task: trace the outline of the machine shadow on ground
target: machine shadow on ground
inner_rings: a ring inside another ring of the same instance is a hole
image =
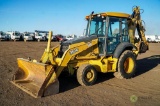
[[[151,70],[157,66],[159,63],[160,65],[160,55],[155,55],[145,58],[137,60],[137,72],[135,77],[145,73]]]
[[[60,90],[59,92],[61,93],[75,88],[79,86],[80,86],[77,80],[75,75],[71,76],[67,76],[63,74],[61,75],[60,75],[58,79],[59,79],[60,87],[59,91]]]
[[[156,67],[159,63],[160,65],[160,55],[155,55],[145,58],[137,60],[137,71],[135,77],[145,73]],[[76,76],[77,75],[71,76],[67,76],[62,74],[59,78],[60,84],[60,93],[73,89],[79,86],[81,86],[78,82]],[[103,82],[111,79],[114,78],[113,73],[98,73],[97,80],[95,84],[101,83]]]
[[[59,77],[60,87],[60,93],[73,89],[79,86],[81,86],[78,82],[76,76],[77,75],[69,76],[62,75]],[[95,84],[101,83],[110,79],[114,78],[113,73],[98,73],[97,76],[97,80]]]
[[[82,86],[78,83],[77,79],[76,74],[76,71],[75,74],[73,76],[69,76],[66,72],[65,74],[65,71],[62,73],[61,74],[58,79],[59,79],[60,85],[60,93],[73,89],[79,86]],[[114,78],[113,73],[102,73],[98,72],[97,75],[97,79],[95,83],[96,84],[101,83],[110,79]]]

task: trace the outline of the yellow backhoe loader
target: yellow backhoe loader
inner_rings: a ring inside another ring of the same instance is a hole
[[[36,98],[39,97],[55,94],[59,92],[59,84],[58,77],[63,71],[67,69],[70,75],[76,73],[79,84],[85,86],[89,86],[94,84],[96,80],[97,76],[97,72],[107,73],[112,72],[114,73],[115,77],[120,78],[125,78],[127,79],[133,77],[136,71],[136,58],[139,53],[143,53],[147,51],[149,47],[147,42],[145,38],[144,29],[140,15],[140,8],[137,6],[133,8],[133,14],[131,15],[124,13],[113,12],[99,13],[95,15],[93,11],[89,16],[86,16],[87,23],[86,36],[75,39],[66,41],[60,43],[60,45],[55,47],[51,48],[51,37],[52,33],[50,30],[49,35],[48,44],[40,60],[40,61],[29,59],[17,58],[18,66],[18,70],[15,74],[11,82],[18,87],[29,94]],[[136,28],[140,38],[140,42],[135,42],[134,37]]]

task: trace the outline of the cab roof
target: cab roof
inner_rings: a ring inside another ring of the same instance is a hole
[[[125,18],[129,18],[130,16],[130,14],[117,12],[107,12],[103,13],[93,14],[93,16],[101,15],[102,16],[106,16],[104,17],[108,16],[119,17]],[[89,14],[87,17],[86,15],[86,19],[89,19]]]

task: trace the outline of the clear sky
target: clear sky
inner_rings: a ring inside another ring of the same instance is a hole
[[[146,25],[146,34],[153,34],[160,35],[160,0],[0,0],[0,30],[3,31],[7,31],[16,30],[21,32],[28,31],[32,32],[35,30],[45,30],[43,31],[53,30],[54,34],[62,34],[66,35],[71,34],[82,35],[84,30],[86,27],[86,23],[85,16],[90,14],[93,10],[96,13],[111,11],[114,12],[123,12],[131,14],[132,12],[132,6],[136,5],[141,7],[139,8],[144,9],[144,13],[142,15],[142,19],[145,21]]]

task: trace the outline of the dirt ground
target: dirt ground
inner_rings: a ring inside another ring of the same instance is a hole
[[[145,53],[138,56],[137,65],[137,72],[135,77],[131,79],[123,79],[121,80],[114,77],[112,73],[106,74],[98,74],[98,79],[96,84],[92,86],[86,87],[80,86],[77,81],[75,77],[59,77],[60,85],[60,93],[58,94],[41,98],[35,99],[12,84],[11,85],[10,81],[17,68],[17,64],[16,59],[19,57],[26,58],[31,57],[39,60],[43,52],[46,47],[47,42],[7,42],[3,41],[5,42],[0,42],[0,106],[44,106],[67,105],[71,105],[75,106],[76,105],[90,105],[101,106],[105,105],[110,106],[110,105],[129,106],[135,105],[138,106],[140,105],[145,106],[160,106],[160,43],[156,43],[150,44],[150,50]],[[59,43],[52,42],[53,47]]]

